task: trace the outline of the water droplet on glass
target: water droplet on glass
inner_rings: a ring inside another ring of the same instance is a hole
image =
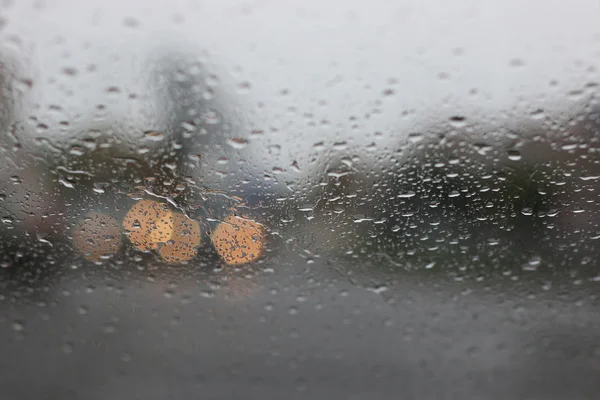
[[[93,185],[93,191],[96,193],[100,194],[104,194],[105,193],[105,189],[106,183],[96,182]]]
[[[507,152],[508,156],[508,159],[513,161],[517,161],[521,160],[521,153],[517,150],[508,150]]]
[[[402,193],[397,195],[398,198],[411,198],[415,196],[416,194],[416,193],[412,191],[408,191],[410,192]]]
[[[423,136],[421,133],[413,132],[411,134],[410,132],[408,138],[410,142],[415,143],[419,142],[423,140]]]
[[[456,128],[462,128],[466,126],[466,118],[463,116],[454,116],[449,119],[449,121],[450,125]]]
[[[333,149],[338,151],[343,150],[345,150],[347,147],[347,142],[343,141],[341,142],[337,142],[333,143]]]
[[[526,271],[533,271],[537,270],[537,269],[541,263],[542,259],[539,255],[533,255],[522,267],[522,269]]]
[[[69,151],[70,154],[76,156],[80,156],[84,155],[84,151],[82,147],[78,146],[72,146]]]
[[[530,116],[531,118],[536,120],[543,119],[545,118],[545,114],[544,110],[540,109],[538,109],[530,113]]]
[[[315,206],[308,204],[310,205],[304,205],[298,208],[299,211],[304,212],[309,212],[313,211],[314,207]]]
[[[325,143],[322,141],[320,141],[313,144],[313,148],[317,151],[320,151],[324,149],[325,147]]]
[[[65,67],[62,69],[62,73],[68,76],[73,76],[77,75],[78,72],[76,68],[72,67]]]
[[[248,140],[244,138],[231,138],[228,143],[232,148],[239,150],[244,149],[248,144]]]
[[[166,136],[162,133],[154,131],[145,131],[144,134],[146,140],[157,142],[162,141],[165,137]]]
[[[74,188],[74,187],[73,183],[64,178],[59,178],[58,182],[65,187],[72,189]]]
[[[247,93],[249,92],[251,88],[251,84],[249,82],[246,81],[238,83],[237,88],[238,93],[243,94]]]
[[[489,145],[485,143],[476,143],[473,145],[478,154],[482,155],[486,155],[488,152],[492,150],[492,146]]]

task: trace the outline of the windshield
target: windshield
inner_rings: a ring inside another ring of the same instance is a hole
[[[0,336],[0,398],[7,399],[325,398],[330,399],[594,399],[598,393],[600,249],[600,100],[598,93],[600,58],[600,6],[597,2],[517,1],[286,1],[8,1],[0,5]]]

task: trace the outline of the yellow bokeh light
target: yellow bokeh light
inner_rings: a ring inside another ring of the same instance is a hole
[[[133,245],[140,250],[145,251],[158,248],[159,243],[165,243],[171,236],[174,228],[169,223],[171,212],[165,203],[161,203],[151,200],[140,200],[129,210],[124,219],[123,226],[128,232],[129,238]]]
[[[117,253],[121,244],[121,231],[117,220],[105,214],[97,212],[91,212],[86,215],[84,219],[76,224],[72,233],[74,247],[87,259],[91,261],[97,261],[104,257],[107,257]]]
[[[196,247],[200,244],[201,238],[200,226],[198,222],[190,219],[181,213],[176,212],[172,212],[168,218],[168,224],[171,228],[172,235],[158,251],[164,261],[171,263],[177,263],[192,259],[196,254]]]
[[[217,252],[228,265],[238,265],[248,263],[256,260],[262,255],[264,250],[265,234],[264,227],[260,224],[254,221],[231,215],[219,224],[211,236],[211,239]]]
[[[192,259],[196,254],[196,247],[201,243],[201,232],[199,223],[188,218],[182,213],[169,210],[167,204],[149,200],[141,200],[131,208],[125,217],[123,225],[129,232],[129,239],[135,247],[142,251],[157,250],[165,262],[176,263]]]

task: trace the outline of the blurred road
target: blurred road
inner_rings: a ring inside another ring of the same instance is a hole
[[[595,399],[600,388],[600,362],[598,296],[584,284],[579,291],[563,291],[560,282],[548,292],[536,285],[518,282],[513,287],[450,282],[437,276],[429,279],[400,278],[387,288],[369,290],[366,284],[355,285],[343,274],[320,261],[310,264],[293,253],[284,253],[265,268],[253,281],[233,280],[215,289],[214,280],[198,282],[199,274],[187,273],[185,279],[157,277],[154,283],[142,278],[110,284],[101,273],[91,280],[74,275],[34,298],[2,296],[0,331],[1,368],[0,385],[3,399],[135,399],[242,398],[391,399]]]

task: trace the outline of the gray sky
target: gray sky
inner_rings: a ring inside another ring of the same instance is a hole
[[[249,129],[264,128],[268,135],[251,141],[249,149],[260,155],[270,143],[282,146],[281,156],[264,169],[274,166],[289,169],[289,162],[297,158],[302,163],[316,141],[332,143],[343,138],[358,150],[372,141],[371,132],[382,131],[384,141],[405,136],[413,128],[432,118],[462,114],[485,118],[505,112],[526,115],[539,107],[549,112],[568,109],[566,94],[598,79],[597,65],[600,59],[600,3],[592,0],[558,1],[391,1],[382,0],[360,1],[201,1],[160,0],[144,1],[101,0],[78,1],[59,0],[43,2],[15,2],[4,10],[7,23],[1,34],[0,42],[7,51],[26,56],[31,62],[35,84],[29,95],[30,106],[40,105],[40,111],[27,110],[47,122],[66,117],[73,121],[100,103],[109,103],[109,114],[149,119],[155,104],[126,100],[128,90],[149,95],[144,73],[149,55],[159,47],[181,48],[185,52],[195,52],[220,79],[220,90],[226,93],[243,116]],[[49,104],[60,104],[66,112],[59,116],[45,112]],[[121,95],[107,95],[105,89],[111,85],[125,88]],[[75,67],[79,73],[72,77],[59,72],[66,67]],[[238,84],[248,82],[252,88],[246,93],[237,93]],[[354,115],[361,129],[353,132],[348,119]],[[376,106],[382,113],[365,120]],[[97,64],[95,73],[85,71],[89,64]],[[390,87],[395,91],[393,97],[381,94]],[[409,109],[412,117],[401,119],[400,114]],[[310,113],[315,126],[303,115]],[[9,38],[19,38],[18,46]],[[328,126],[318,123],[326,118]],[[268,127],[279,129],[273,134]],[[554,79],[558,86],[548,85]]]

